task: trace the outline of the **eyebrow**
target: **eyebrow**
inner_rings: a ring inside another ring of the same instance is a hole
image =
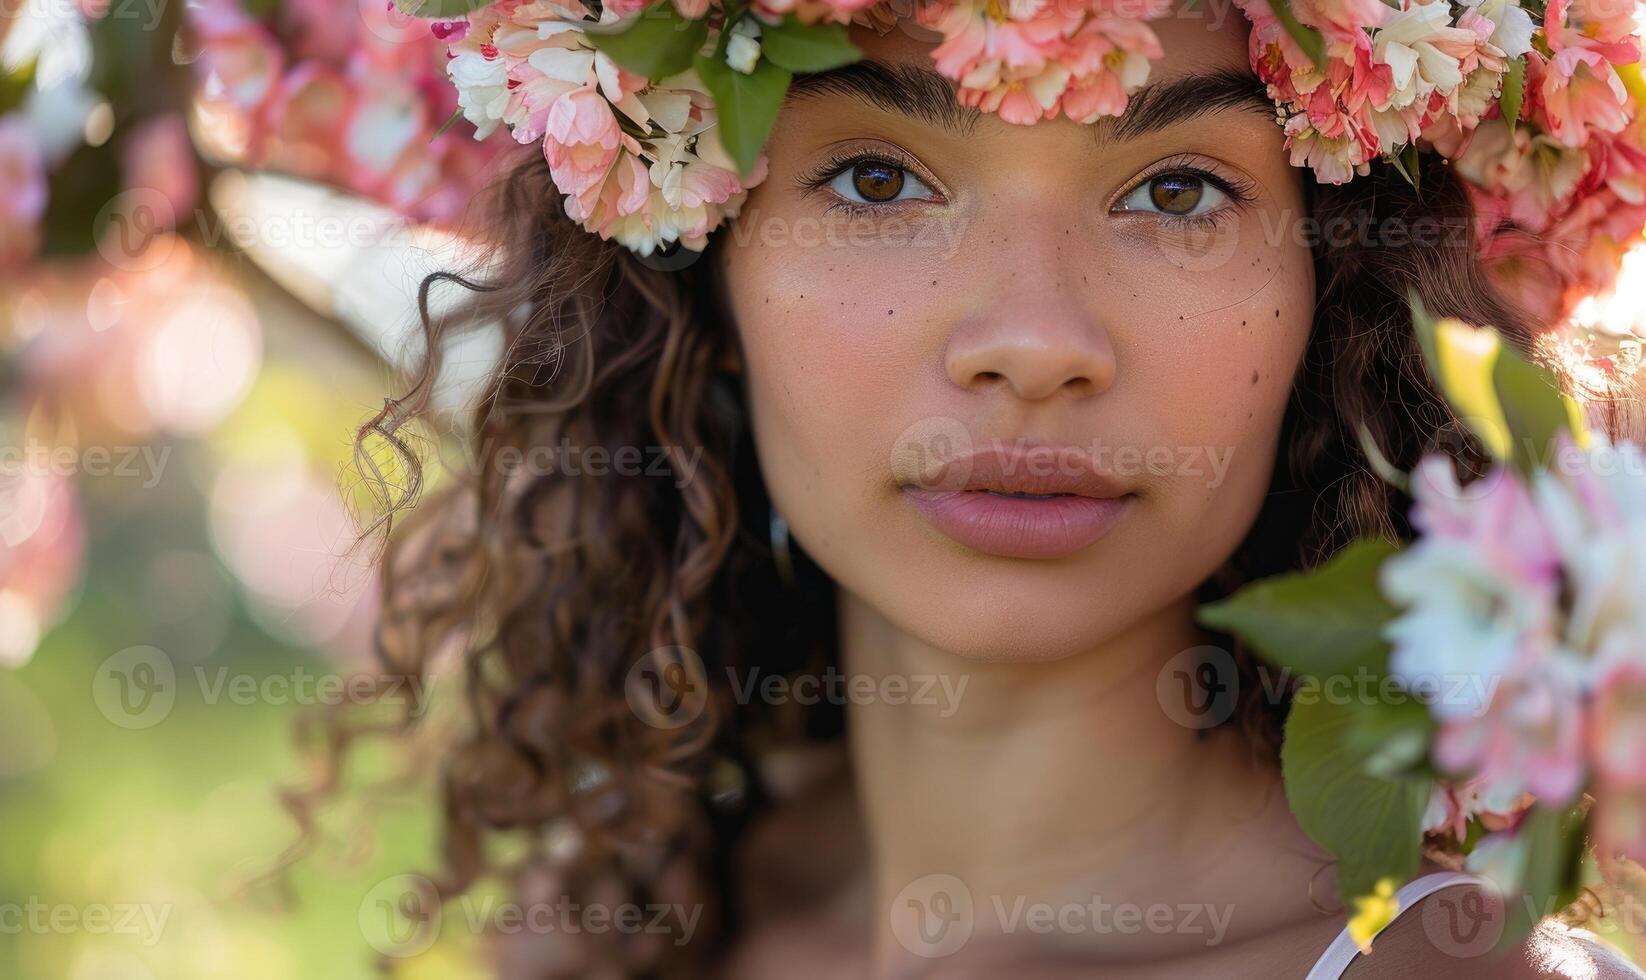
[[[939,126],[961,137],[972,133],[982,113],[957,101],[954,82],[932,69],[909,64],[890,65],[867,58],[829,71],[795,76],[788,93],[791,101],[829,94],[847,95],[877,107]],[[1099,147],[1136,139],[1207,114],[1233,109],[1255,112],[1271,120],[1276,109],[1263,84],[1253,73],[1228,68],[1147,85],[1131,95],[1125,114],[1093,129]]]
[[[1125,113],[1112,121],[1112,126],[1106,130],[1099,128],[1098,142],[1100,146],[1116,141],[1133,140],[1204,115],[1231,109],[1254,112],[1272,121],[1277,111],[1263,82],[1250,72],[1224,68],[1209,73],[1187,76],[1171,81],[1146,85],[1131,96]]]
[[[877,107],[937,125],[958,135],[970,135],[982,114],[976,108],[961,105],[957,100],[954,83],[934,70],[910,64],[890,65],[867,58],[823,72],[795,75],[788,91],[787,99],[794,101],[829,94],[850,96]]]

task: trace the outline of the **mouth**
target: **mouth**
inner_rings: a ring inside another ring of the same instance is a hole
[[[1044,500],[1050,500],[1076,495],[1059,493],[1047,494],[1036,494],[1023,492],[985,490],[977,491],[991,495],[1013,499]]]
[[[1135,503],[1135,496],[1097,498],[1072,494],[1029,494],[980,490],[931,490],[905,486],[904,495],[931,525],[954,541],[972,550],[1000,557],[1049,560],[1070,557],[1095,544],[1125,517]]]
[[[904,496],[930,525],[957,543],[972,550],[1000,557],[1049,560],[1070,557],[1092,546],[1124,519],[1138,498],[1115,479],[1095,468],[1087,457],[1072,448],[1036,447],[1028,450],[985,452],[954,460],[939,480],[900,486]]]

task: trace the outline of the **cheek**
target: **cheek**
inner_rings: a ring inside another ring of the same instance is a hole
[[[859,277],[862,271],[843,259],[832,261],[814,249],[756,248],[737,251],[727,257],[728,297],[744,353],[744,378],[759,459],[770,495],[807,551],[827,567],[830,551],[849,549],[852,532],[865,526],[865,506],[890,467],[875,449],[886,421],[918,413],[910,377],[923,366],[901,347],[887,306],[873,316],[868,304],[881,305],[885,292],[865,291]]]
[[[1137,298],[1150,300],[1134,310],[1161,328],[1133,338],[1129,373],[1138,387],[1136,409],[1153,419],[1150,438],[1171,446],[1181,459],[1199,458],[1197,472],[1181,472],[1157,502],[1163,519],[1183,533],[1190,550],[1207,550],[1209,566],[1214,567],[1238,544],[1261,507],[1271,481],[1282,422],[1290,399],[1294,376],[1311,331],[1315,288],[1311,262],[1306,248],[1243,249],[1209,276],[1194,276],[1185,289],[1185,273],[1167,268],[1154,290]]]

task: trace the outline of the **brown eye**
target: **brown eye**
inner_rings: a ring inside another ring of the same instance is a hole
[[[1231,200],[1231,194],[1224,190],[1219,180],[1192,170],[1162,172],[1135,186],[1123,201],[1115,206],[1116,210],[1148,213],[1163,219],[1197,219],[1223,213],[1222,206]]]
[[[1168,214],[1181,216],[1194,212],[1205,196],[1206,183],[1203,179],[1191,174],[1168,174],[1151,179],[1149,186],[1150,201],[1160,210]]]
[[[852,167],[852,186],[865,200],[876,203],[884,203],[896,200],[902,192],[905,184],[905,171],[900,167],[874,162],[864,162]]]

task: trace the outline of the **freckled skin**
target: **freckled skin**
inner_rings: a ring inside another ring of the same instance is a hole
[[[818,221],[833,197],[798,185],[797,177],[827,162],[831,146],[898,146],[941,181],[942,203],[918,202],[896,218],[903,228],[960,228],[950,248],[942,235],[805,243],[731,235],[721,255],[732,317],[739,328],[761,470],[794,538],[840,585],[900,629],[935,647],[977,660],[1053,660],[1093,649],[1132,624],[1184,600],[1234,551],[1257,513],[1268,485],[1289,388],[1308,336],[1315,287],[1308,251],[1291,236],[1263,234],[1303,213],[1302,177],[1286,160],[1279,128],[1256,112],[1229,109],[1098,152],[1089,128],[1062,119],[1019,128],[985,116],[967,138],[843,96],[800,101],[783,110],[768,148],[770,177],[753,191],[740,223]],[[892,458],[906,429],[936,417],[958,420],[975,441],[1028,439],[1099,450],[1204,447],[1233,456],[1221,486],[1209,472],[1128,475],[1137,505],[1107,537],[1069,558],[1047,561],[999,558],[967,549],[936,531],[911,507],[893,474]],[[1167,227],[1148,214],[1110,211],[1139,174],[1162,158],[1186,156],[1202,167],[1249,180],[1254,198],[1210,235],[1233,246],[1202,262],[1187,245],[1207,236]],[[1167,19],[1157,26],[1166,51],[1154,81],[1215,67],[1247,68],[1244,32]],[[929,64],[929,47],[904,34],[853,31],[868,56],[889,63]]]

